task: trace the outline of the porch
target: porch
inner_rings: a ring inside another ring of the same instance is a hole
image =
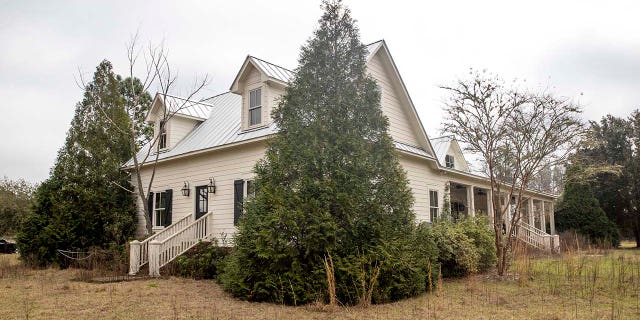
[[[530,195],[518,195],[512,196],[508,204],[503,194],[499,203],[503,206],[508,206],[506,221],[511,221],[517,206],[517,201],[522,201],[517,229],[512,231],[522,240],[537,247],[550,251],[559,251],[559,238],[556,232],[553,202]],[[494,217],[494,202],[491,198],[491,193],[488,188],[469,184],[464,184],[457,182],[449,181],[449,199],[452,219],[456,220],[468,217],[481,216]],[[505,232],[510,231],[508,223],[504,226]]]

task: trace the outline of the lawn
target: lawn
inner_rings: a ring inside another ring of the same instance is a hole
[[[345,307],[332,310],[320,304],[294,307],[263,303],[250,303],[234,299],[224,292],[214,281],[185,279],[175,277],[102,284],[90,283],[74,280],[82,277],[82,270],[33,270],[23,267],[15,255],[0,255],[0,319],[246,319],[515,319],[640,319],[640,251],[631,249],[602,252],[594,251],[564,254],[560,257],[533,257],[522,254],[518,256],[506,280],[497,280],[490,274],[478,275],[463,279],[445,280],[441,289],[437,293],[427,294],[400,302],[363,308],[359,307]]]

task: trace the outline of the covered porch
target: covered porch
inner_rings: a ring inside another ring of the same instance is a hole
[[[522,200],[517,233],[519,237],[522,235],[523,240],[530,243],[539,243],[546,248],[555,249],[559,247],[559,241],[555,228],[554,205],[552,199],[544,199],[544,196],[537,196],[534,194],[531,193],[523,195],[514,195],[507,204],[505,195],[501,197],[500,205],[509,206],[507,213],[506,221],[510,221],[514,214],[517,205],[517,201]],[[488,187],[462,183],[454,181],[449,181],[449,202],[451,210],[451,215],[454,220],[462,219],[466,217],[483,216],[494,217],[494,202],[491,198],[491,193]],[[509,229],[509,225],[505,225],[505,232]]]

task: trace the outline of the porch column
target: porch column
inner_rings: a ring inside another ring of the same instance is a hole
[[[545,210],[542,211],[541,218],[541,230],[546,233],[546,207],[545,205]]]
[[[475,198],[474,187],[471,185],[467,186],[467,187],[468,209],[467,207],[470,218],[475,216]]]
[[[550,230],[552,235],[556,235],[555,223],[554,210],[554,204],[552,201],[550,204]]]
[[[530,226],[534,226],[535,221],[534,216],[534,211],[533,198],[531,197],[529,197],[527,201],[528,206],[527,207],[528,215],[528,219],[529,219],[528,223]]]

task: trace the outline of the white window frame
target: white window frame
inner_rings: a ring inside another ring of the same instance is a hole
[[[158,144],[159,150],[163,150],[168,148],[168,142],[167,127],[166,129],[167,124],[165,120],[160,120],[158,126],[159,129],[158,134]]]
[[[250,200],[254,198],[256,193],[255,179],[243,179],[245,180],[244,189],[244,199],[246,200]],[[252,188],[251,193],[250,191],[250,184]]]
[[[455,159],[453,155],[451,155],[447,154],[446,156],[445,154],[445,166],[448,168],[455,168]]]
[[[167,208],[166,205],[167,200],[166,195],[166,191],[157,191],[159,192],[154,192],[153,197],[154,197],[153,202],[153,209],[152,224],[154,229],[160,229],[164,228],[164,224],[162,218],[166,213]],[[164,207],[158,207],[159,197],[164,197]]]
[[[253,127],[258,126],[262,124],[262,106],[263,108],[262,99],[262,87],[258,87],[249,91],[248,98],[248,105],[247,122],[249,127]],[[255,123],[252,123],[252,119],[251,115],[253,110],[258,110],[259,121]],[[257,104],[252,106],[252,95],[254,98],[254,100],[259,100],[255,102],[260,102]]]
[[[439,202],[439,192],[436,190],[430,189],[429,192],[429,212],[430,222],[433,223],[440,217]],[[435,220],[434,218],[433,211],[435,208]],[[435,200],[435,206],[433,206],[433,200]],[[434,198],[434,194],[435,192],[435,196]]]

